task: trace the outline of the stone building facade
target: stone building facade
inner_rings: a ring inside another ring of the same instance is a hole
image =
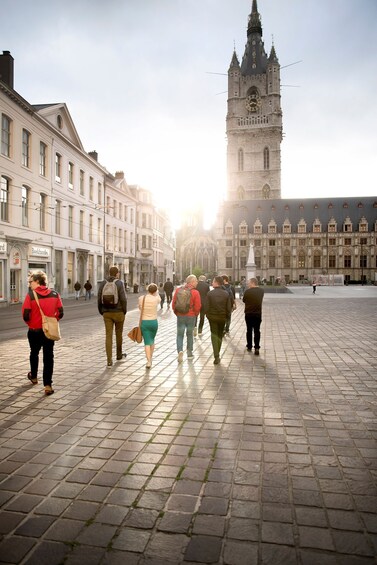
[[[228,74],[228,110],[226,119],[228,143],[227,157],[228,177],[227,201],[220,208],[213,235],[217,243],[217,270],[237,282],[246,276],[246,264],[250,243],[254,246],[257,278],[270,282],[310,282],[319,278],[339,275],[338,280],[365,282],[377,282],[376,244],[377,226],[377,197],[281,199],[280,186],[280,146],[282,138],[282,113],[280,99],[280,68],[274,46],[267,58],[262,40],[262,28],[256,0],[253,0],[247,33],[247,41],[241,66],[234,51]]]
[[[377,282],[377,257],[376,253],[377,223],[377,197],[353,197],[351,198],[317,199],[286,199],[243,201],[229,201],[224,203],[217,219],[218,271],[229,276],[235,282],[246,276],[246,264],[250,243],[254,249],[257,278],[272,283],[310,282],[326,275],[333,281],[334,275],[342,275],[338,280],[346,282],[354,281]]]

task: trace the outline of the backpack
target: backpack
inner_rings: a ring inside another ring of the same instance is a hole
[[[105,307],[110,308],[115,308],[118,303],[118,289],[115,280],[111,281],[107,281],[104,286],[102,290],[102,303]]]
[[[191,294],[191,290],[190,290],[186,288],[182,287],[177,290],[175,305],[174,310],[174,311],[178,313],[184,314],[188,313],[190,308]]]

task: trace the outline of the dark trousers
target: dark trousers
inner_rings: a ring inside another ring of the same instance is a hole
[[[253,330],[254,332],[254,343],[255,349],[260,349],[260,326],[262,321],[261,316],[246,313],[245,318],[247,329],[246,335],[247,341],[247,348],[251,350],[253,343]]]
[[[231,319],[231,315],[230,313],[227,317],[227,318],[224,324],[225,328],[224,331],[228,333],[230,328]]]
[[[202,331],[205,319],[205,315],[204,308],[201,308],[199,317],[199,321],[198,330],[200,334]],[[197,319],[198,321],[198,316]]]
[[[225,324],[225,320],[217,320],[209,319],[210,328],[211,334],[211,339],[214,356],[215,358],[219,358],[221,348],[224,329]]]
[[[28,339],[30,347],[30,365],[31,375],[33,378],[37,378],[39,362],[39,353],[42,347],[43,349],[43,382],[44,386],[51,385],[54,365],[54,341],[46,338],[42,329],[38,330],[33,330],[29,329],[28,334]]]
[[[166,292],[166,295],[167,305],[171,305],[170,304],[172,301],[172,294],[170,294]]]

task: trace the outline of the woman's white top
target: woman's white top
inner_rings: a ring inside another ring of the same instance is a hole
[[[142,320],[153,320],[157,319],[157,308],[160,303],[160,297],[157,291],[155,294],[148,293],[145,297],[144,309],[142,317]],[[139,310],[141,310],[143,304],[144,296],[140,296],[138,300]]]

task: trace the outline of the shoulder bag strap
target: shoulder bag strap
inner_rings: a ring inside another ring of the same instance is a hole
[[[43,319],[45,316],[45,315],[42,309],[41,308],[39,301],[38,296],[36,292],[36,291],[33,290],[34,297],[36,301],[40,311],[42,319],[43,321]]]
[[[146,298],[146,294],[143,299],[141,313],[140,311],[139,326],[140,326],[142,321],[142,317],[144,309],[145,300]]]

